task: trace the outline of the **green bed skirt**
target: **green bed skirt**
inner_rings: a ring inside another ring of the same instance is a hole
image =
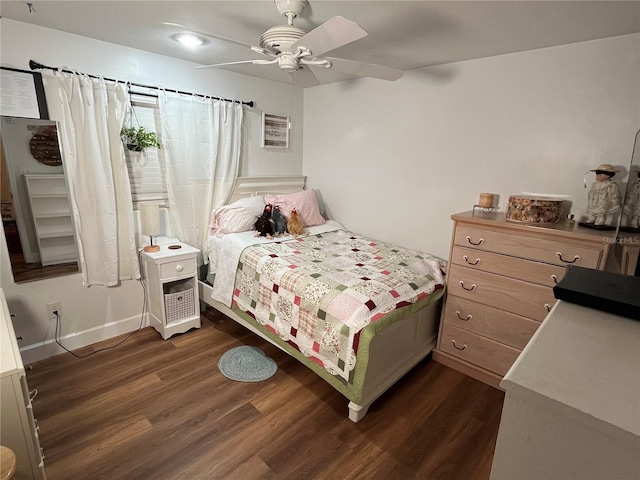
[[[251,315],[240,309],[234,303],[232,310],[243,319],[252,325],[284,350],[327,382],[348,399],[357,404],[361,404],[363,397],[363,392],[368,364],[369,364],[370,344],[375,335],[396,322],[413,315],[420,310],[428,307],[436,303],[444,296],[445,288],[440,288],[418,302],[393,310],[376,322],[368,325],[361,331],[355,368],[350,372],[350,376],[348,381],[341,377],[329,373],[320,365],[305,355],[255,320]]]

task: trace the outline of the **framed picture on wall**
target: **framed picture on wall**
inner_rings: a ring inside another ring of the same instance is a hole
[[[289,117],[281,115],[266,113],[262,112],[262,147],[271,148],[289,148]]]
[[[0,82],[2,85],[2,92],[0,106],[0,115],[5,116],[48,120],[49,116],[41,74],[37,72],[33,72],[1,66],[0,69]]]

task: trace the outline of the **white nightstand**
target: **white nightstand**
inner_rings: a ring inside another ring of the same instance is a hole
[[[196,258],[199,250],[183,243],[175,243],[160,246],[160,250],[156,252],[141,252],[147,286],[149,303],[148,307],[150,324],[166,339],[175,334],[185,332],[192,328],[197,328],[201,326],[200,317]]]

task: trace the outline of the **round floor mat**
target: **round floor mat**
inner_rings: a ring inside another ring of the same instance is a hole
[[[223,375],[231,380],[243,382],[257,382],[265,380],[269,378],[275,374],[277,370],[277,363],[272,359],[268,357],[258,348],[250,346],[241,346],[230,349],[222,355],[218,363],[218,368]]]

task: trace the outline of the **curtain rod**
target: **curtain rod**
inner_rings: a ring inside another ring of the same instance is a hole
[[[29,60],[29,66],[32,70],[41,69],[46,69],[68,73],[79,73],[74,71],[47,66],[34,61],[35,60]],[[169,90],[172,92],[188,95],[194,95],[200,97],[207,97],[215,99],[233,102],[235,100],[208,95],[198,94],[190,92],[175,90]],[[131,82],[127,82],[129,85],[156,90],[160,90],[160,87],[142,84]],[[119,80],[87,74],[82,74],[95,79],[102,78],[107,81],[116,82]],[[252,108],[254,107],[254,101],[242,101],[241,103]]]

